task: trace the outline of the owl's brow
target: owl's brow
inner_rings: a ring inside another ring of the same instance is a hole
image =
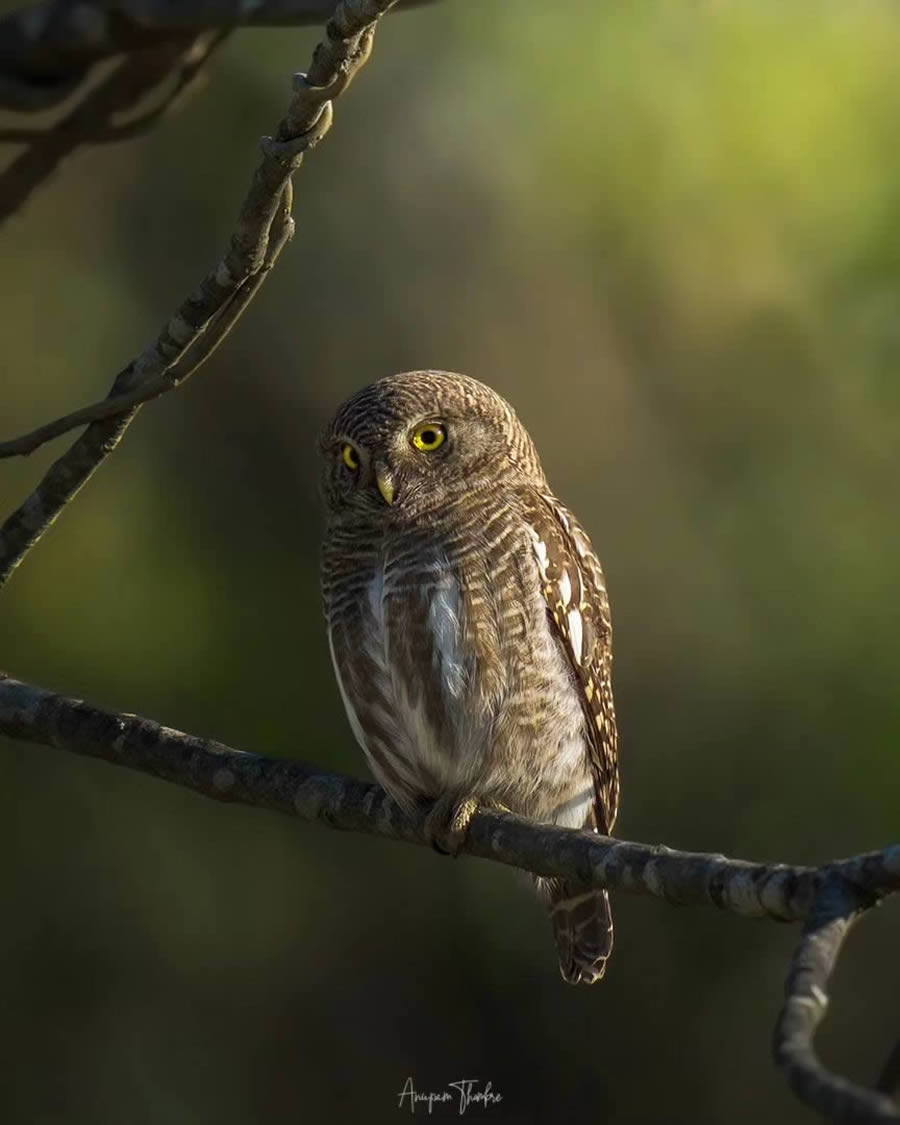
[[[335,431],[329,439],[329,445],[334,448],[338,448],[344,444],[349,444],[358,452],[365,448],[359,441],[359,440],[342,431]]]

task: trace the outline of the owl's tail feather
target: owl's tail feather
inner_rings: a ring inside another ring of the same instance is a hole
[[[574,887],[565,881],[541,879],[539,889],[548,902],[553,931],[557,946],[561,974],[566,981],[573,984],[594,984],[602,978],[613,948],[614,930],[610,903],[607,891]]]

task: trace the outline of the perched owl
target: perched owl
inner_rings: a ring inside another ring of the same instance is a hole
[[[584,530],[550,490],[531,439],[507,402],[485,385],[465,376],[437,371],[416,371],[384,378],[357,393],[341,407],[321,438],[327,523],[322,562],[322,589],[333,664],[349,721],[378,781],[400,805],[410,808],[420,799],[436,799],[428,830],[435,847],[456,853],[477,804],[505,808],[536,821],[611,833],[618,808],[617,736],[611,683],[611,623],[603,572]],[[614,938],[607,892],[537,877],[537,889],[549,906],[563,977],[571,983],[592,983],[602,978]]]

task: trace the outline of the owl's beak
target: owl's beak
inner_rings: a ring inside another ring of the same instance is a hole
[[[395,495],[395,484],[393,476],[387,465],[382,462],[376,462],[375,467],[375,476],[378,489],[382,497],[388,506],[392,505]]]

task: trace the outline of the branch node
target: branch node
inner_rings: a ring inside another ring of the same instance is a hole
[[[339,70],[331,82],[324,85],[317,85],[311,82],[306,72],[296,72],[292,77],[292,88],[295,95],[304,97],[311,106],[317,104],[322,105],[326,102],[330,101],[342,93],[349,81],[347,70]]]
[[[285,140],[269,136],[262,137],[260,141],[261,150],[266,157],[277,161],[284,166],[293,170],[301,163],[304,153],[313,148],[325,137],[331,127],[333,119],[333,108],[331,100],[322,103],[321,109],[312,126],[305,131]]]

